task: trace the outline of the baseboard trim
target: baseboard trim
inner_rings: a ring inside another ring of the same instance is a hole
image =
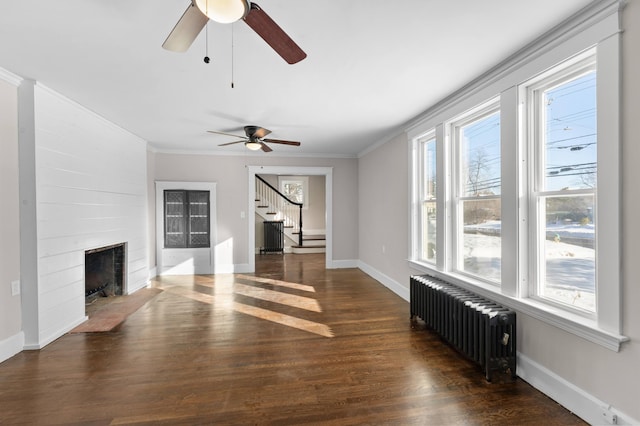
[[[63,327],[57,331],[49,334],[49,335],[42,338],[35,344],[24,344],[24,350],[39,350],[61,337],[79,325],[83,323],[88,320],[88,316],[84,316]]]
[[[157,276],[157,266],[149,269],[149,281]]]
[[[564,379],[553,372],[524,355],[517,353],[517,370],[518,376],[590,424],[597,425],[615,424],[610,420],[615,414],[618,425],[639,425],[640,421],[629,416],[617,410],[610,405]]]
[[[409,288],[404,286],[386,275],[367,264],[361,261],[358,261],[358,265],[357,267],[370,276],[380,282],[396,294],[408,302],[410,297]]]
[[[0,363],[12,357],[17,354],[23,350],[25,341],[24,332],[20,331],[20,332],[4,340],[0,341]]]
[[[243,273],[247,273],[254,272],[249,269],[249,264],[227,264],[223,265],[216,265],[215,268],[214,274],[222,274]]]
[[[331,260],[328,269],[338,269],[353,268],[357,268],[358,266],[358,261],[356,260]]]

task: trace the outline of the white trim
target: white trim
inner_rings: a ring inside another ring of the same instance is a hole
[[[616,425],[640,425],[640,419],[634,419],[612,407],[608,403],[604,402],[564,379],[558,375],[524,355],[517,353],[517,372],[518,376],[590,424],[614,424],[611,420],[612,415],[616,416]]]
[[[519,250],[521,246],[519,236],[519,221],[520,215],[519,206],[522,192],[520,188],[522,180],[519,175],[521,168],[518,159],[520,151],[518,143],[521,139],[518,137],[520,130],[518,123],[518,90],[515,86],[501,93],[500,99],[501,111],[500,125],[501,153],[501,194],[517,194],[517,196],[509,197],[501,196],[501,283],[502,293],[517,298],[520,286],[518,280],[519,268]],[[505,179],[506,176],[515,176],[515,179]]]
[[[333,167],[307,167],[285,166],[247,166],[248,176],[248,218],[247,222],[248,230],[248,259],[249,263],[247,272],[255,272],[255,225],[254,221],[255,215],[255,176],[260,173],[264,174],[279,175],[303,175],[307,176],[318,175],[325,175],[325,190],[326,234],[325,265],[327,269],[334,269],[332,245],[333,247],[333,192]]]
[[[410,289],[394,280],[390,277],[362,261],[358,261],[358,268],[371,277],[379,282],[392,291],[397,295],[409,303],[410,297]]]
[[[332,261],[330,267],[327,269],[341,269],[354,268],[358,268],[358,260],[334,260],[336,261]]]
[[[40,335],[38,339],[37,343],[24,345],[24,350],[39,350],[66,334],[72,330],[76,327],[88,320],[88,316],[84,316],[64,326],[57,330],[53,331],[49,333],[45,336]]]
[[[620,124],[621,117],[620,106],[621,83],[620,78],[620,36],[617,34],[599,43],[597,51],[597,111],[597,135],[598,187],[596,203],[597,221],[596,253],[607,253],[606,257],[598,255],[596,268],[598,325],[602,328],[614,332],[622,332],[621,300],[622,283],[621,246],[621,212],[622,208],[620,167],[621,163],[620,150],[621,141]],[[618,282],[619,286],[607,286],[601,291],[601,285],[606,282]],[[603,206],[618,206],[614,210]]]
[[[150,143],[150,147],[155,153],[181,155],[199,155],[222,156],[220,157],[231,156],[236,157],[240,155],[246,157],[264,157],[264,153],[260,151],[250,151],[246,149],[242,151],[233,150],[225,151],[199,150],[190,150],[168,149],[160,148]],[[280,152],[278,152],[275,156],[286,158],[305,158],[328,159],[348,159],[357,158],[357,155],[351,154],[321,153]]]
[[[0,68],[0,80],[4,81],[17,87],[21,84],[24,79],[21,77],[6,70],[2,68]]]
[[[157,266],[155,266],[149,269],[149,280],[147,281],[150,281],[157,276]]]
[[[20,332],[1,341],[0,342],[0,363],[12,357],[22,351],[24,347],[25,340],[23,331]]]

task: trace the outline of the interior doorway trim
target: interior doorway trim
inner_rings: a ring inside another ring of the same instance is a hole
[[[332,239],[333,241],[332,222],[332,202],[333,198],[332,191],[333,186],[332,181],[333,167],[309,167],[287,166],[248,166],[248,221],[248,250],[249,272],[255,272],[255,180],[256,174],[287,175],[299,175],[303,176],[320,175],[325,176],[325,202],[326,244],[325,261],[327,269],[333,269]]]

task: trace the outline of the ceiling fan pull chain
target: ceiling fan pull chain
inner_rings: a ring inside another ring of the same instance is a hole
[[[234,86],[234,25],[232,22],[231,27],[231,87],[233,90]]]
[[[209,38],[208,33],[208,22],[205,26],[205,53],[204,62],[208,64],[210,62],[209,53],[209,49],[208,42]]]

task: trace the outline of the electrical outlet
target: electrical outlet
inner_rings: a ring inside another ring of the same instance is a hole
[[[11,282],[11,292],[12,296],[15,296],[20,294],[20,281],[18,280],[16,280]]]
[[[602,412],[603,418],[607,423],[608,424],[614,425],[618,424],[618,420],[617,415],[612,412],[611,410],[611,406],[607,406],[609,407],[602,407]]]
[[[384,245],[382,245],[382,254],[385,254],[386,252],[386,246]]]

